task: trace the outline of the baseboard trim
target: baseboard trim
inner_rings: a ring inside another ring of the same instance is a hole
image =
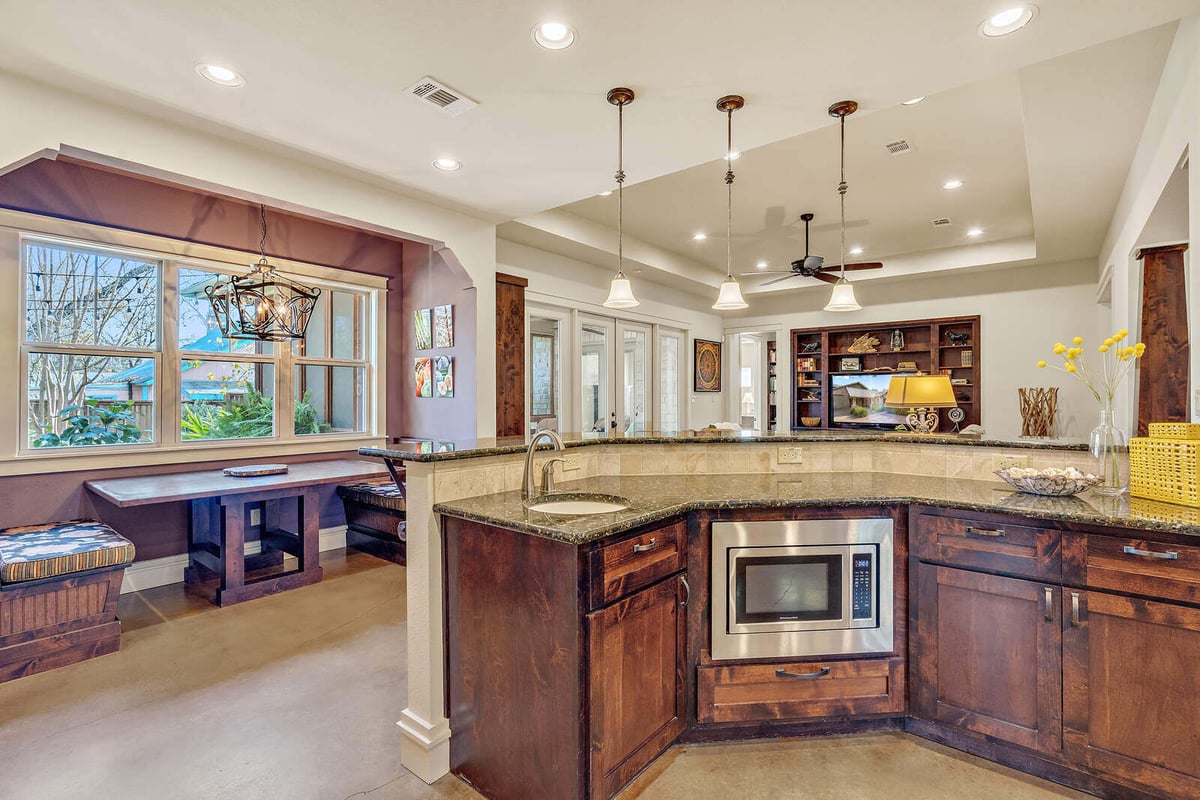
[[[184,578],[184,571],[190,562],[187,554],[178,554],[161,558],[135,562],[126,569],[121,590],[121,594],[182,582]],[[319,529],[319,552],[346,547],[346,524]],[[246,555],[252,555],[260,552],[260,544],[256,541],[246,543]]]

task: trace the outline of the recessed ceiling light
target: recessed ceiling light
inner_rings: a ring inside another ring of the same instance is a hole
[[[964,185],[963,181],[958,179],[952,179],[947,181],[943,184],[942,188],[946,190],[952,190],[960,188]]]
[[[435,167],[444,171],[457,171],[463,166],[461,161],[451,158],[438,158],[432,162]]]
[[[756,265],[756,269],[766,269],[768,266],[768,262],[764,261],[759,261]]]
[[[965,234],[970,237],[977,237],[983,235],[983,229],[976,227],[969,229]]]
[[[979,26],[978,31],[982,36],[990,38],[1000,37],[1013,33],[1029,24],[1037,16],[1038,6],[1031,4],[1025,4],[1001,11],[984,20]]]
[[[536,25],[532,30],[533,40],[541,47],[552,50],[562,50],[572,45],[576,37],[576,32],[570,25],[557,21],[549,21]]]
[[[915,105],[923,101],[927,96],[918,96],[905,101],[902,101],[901,104],[907,106]]]
[[[244,85],[246,81],[242,75],[231,69],[217,65],[201,63],[196,65],[195,70],[202,77],[211,82],[228,87],[239,87]]]
[[[741,155],[739,151],[734,150],[728,153],[726,157],[729,161],[737,160]]]
[[[857,256],[863,254],[864,250],[861,246],[854,246],[849,251],[850,255]]]
[[[707,239],[707,234],[703,232],[697,232],[692,235],[692,239],[696,241],[701,241]]]
[[[613,194],[613,190],[606,190],[598,193],[598,196],[605,197],[610,196]]]

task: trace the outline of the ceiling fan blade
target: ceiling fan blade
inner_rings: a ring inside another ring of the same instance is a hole
[[[818,272],[811,277],[821,281],[832,284],[837,284],[840,279],[823,272]]]
[[[802,277],[797,273],[790,273],[783,277],[773,279],[760,284],[762,286],[767,286],[787,280],[794,277]]]
[[[845,270],[850,271],[883,268],[882,262],[861,262],[859,263],[853,263],[845,265]],[[838,272],[842,269],[840,265],[826,265],[821,268],[821,272]]]
[[[791,270],[757,270],[753,272],[744,272],[739,274],[739,277],[747,278],[768,275],[788,275],[797,274]]]

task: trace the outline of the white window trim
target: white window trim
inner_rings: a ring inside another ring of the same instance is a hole
[[[277,419],[276,434],[269,438],[180,442],[174,411],[176,403],[157,403],[155,444],[79,446],[44,451],[28,447],[25,414],[25,358],[28,350],[70,351],[72,345],[40,344],[24,345],[22,243],[27,236],[68,245],[115,250],[164,263],[160,278],[159,349],[145,353],[156,360],[156,376],[164,396],[178,396],[177,377],[168,363],[177,357],[175,295],[161,290],[165,270],[189,265],[236,274],[248,270],[256,254],[6,210],[0,210],[0,297],[13,298],[0,304],[0,371],[20,379],[0,382],[0,408],[12,410],[0,416],[0,475],[76,471],[131,466],[345,451],[364,446],[379,446],[385,442],[386,313],[385,309],[387,278],[272,257],[280,272],[330,288],[356,291],[366,295],[363,360],[281,357],[267,359],[278,368],[288,366],[286,377],[287,397],[293,392],[291,363],[335,362],[339,366],[365,367],[364,432],[316,434],[281,438],[278,433],[285,421],[290,426],[290,408]],[[262,360],[251,356],[240,360]]]

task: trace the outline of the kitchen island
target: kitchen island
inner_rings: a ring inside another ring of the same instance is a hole
[[[1193,723],[1200,713],[1200,683],[1186,666],[1200,656],[1200,531],[1192,509],[1132,498],[1043,498],[1019,494],[996,482],[866,472],[846,473],[598,476],[560,485],[558,492],[628,497],[629,509],[595,516],[559,516],[529,511],[516,491],[437,503],[444,533],[451,769],[487,796],[611,797],[674,741],[734,740],[769,736],[900,728],[1106,797],[1200,797],[1200,746]],[[893,579],[897,629],[893,651],[876,656],[714,661],[709,654],[710,530],[714,521],[840,518],[891,517],[898,531]]]

